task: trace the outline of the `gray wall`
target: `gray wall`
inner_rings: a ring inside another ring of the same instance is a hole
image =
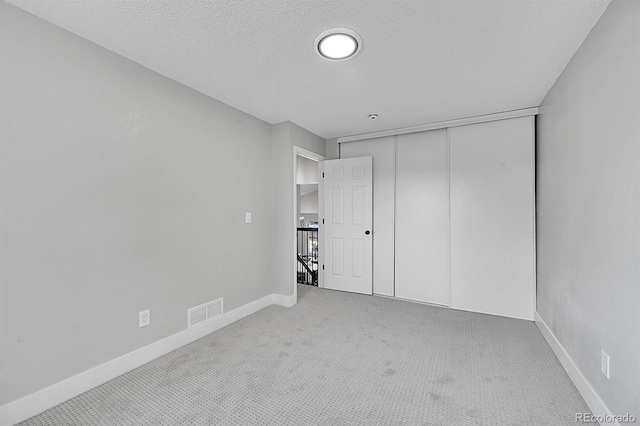
[[[537,202],[538,206],[538,281],[537,310],[589,382],[614,414],[630,413],[640,415],[640,85],[640,2],[633,0],[614,0],[543,101],[538,122]],[[600,373],[600,352],[602,348],[611,358],[611,380]]]
[[[280,237],[273,234],[274,202],[272,155],[272,126],[192,90],[0,1],[0,142],[0,202],[2,247],[0,285],[1,338],[0,401],[1,405],[185,329],[187,308],[223,296],[227,311],[274,292],[272,245]],[[138,328],[138,311],[151,308],[151,326]],[[253,224],[244,224],[244,212],[253,212]],[[287,126],[291,141],[299,131]]]
[[[333,138],[331,139],[327,139],[326,142],[326,159],[336,159],[340,158],[340,146],[339,146],[337,138]]]
[[[296,179],[296,183],[301,185],[310,184],[318,184],[319,178],[318,162],[302,157],[298,156],[297,163]]]
[[[298,221],[293,209],[294,195],[294,179],[295,173],[293,165],[294,145],[324,156],[326,145],[325,140],[290,122],[283,122],[273,126],[272,133],[273,146],[272,159],[275,212],[273,223],[274,240],[271,249],[275,258],[273,265],[275,269],[274,282],[274,293],[286,295],[292,295],[295,278],[294,272],[296,255],[295,238],[295,231]]]
[[[304,195],[300,197],[299,202],[299,209],[301,214],[306,214],[313,213],[318,214],[318,191],[315,191]]]

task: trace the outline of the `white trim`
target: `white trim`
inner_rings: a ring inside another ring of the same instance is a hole
[[[318,243],[319,247],[318,254],[318,288],[324,288],[324,282],[325,276],[324,271],[321,265],[325,264],[324,258],[325,254],[323,250],[324,244],[321,243],[325,241],[324,234],[324,225],[322,222],[324,214],[324,180],[323,176],[324,170],[324,160],[318,161],[319,184],[318,182]]]
[[[533,308],[533,313],[537,312],[537,219],[536,196],[536,119],[534,115],[531,120],[532,128],[531,136],[532,140],[532,173],[533,177],[532,181],[533,189],[532,187],[533,198],[532,202],[533,210],[533,222],[532,226],[533,236],[533,272],[533,298],[532,302]]]
[[[448,180],[447,184],[448,190],[448,216],[449,256],[449,307],[453,306],[452,299],[452,253],[451,246],[452,248],[451,229],[451,166],[450,143],[450,128],[446,128],[447,150],[447,175]]]
[[[612,416],[611,412],[591,385],[587,380],[574,362],[556,337],[544,321],[537,311],[535,313],[535,322],[547,342],[574,384],[594,415]],[[612,424],[619,426],[619,423],[616,422]]]
[[[284,296],[277,294],[271,294],[216,317],[197,327],[189,328],[126,354],[57,383],[34,393],[0,407],[0,425],[5,426],[16,424],[42,412],[80,394],[117,377],[168,353],[261,310],[273,304],[289,307],[295,304],[295,296]]]
[[[277,294],[273,294],[273,303],[287,308],[293,307],[297,302],[296,296],[295,295],[287,296]]]
[[[305,149],[294,145],[294,154],[297,156],[301,156],[311,160],[317,161],[321,161],[325,159],[325,157],[312,151],[308,150]]]
[[[393,209],[392,214],[393,228],[392,233],[393,255],[393,283],[392,296],[396,298],[396,283],[397,281],[396,276],[397,272],[396,265],[397,260],[396,256],[397,246],[396,226],[397,208],[397,176],[398,164],[397,160],[398,144],[398,136],[394,134],[393,139],[393,162],[394,160],[393,169]],[[375,245],[374,250],[375,252]]]
[[[522,109],[485,115],[458,119],[438,122],[382,131],[342,137],[337,138],[338,144],[342,143],[397,135],[411,133],[447,128],[493,121],[534,115],[538,115],[538,107]]]
[[[297,210],[297,157],[299,156],[318,162],[325,160],[325,157],[312,151],[293,145],[293,216],[294,220],[292,225],[294,230],[293,235],[293,249],[289,255],[291,260],[293,258],[293,266],[291,275],[291,279],[293,288],[293,297],[295,301],[293,304],[297,303],[297,258],[296,254],[297,250],[297,228],[299,223],[299,219]],[[319,224],[318,243],[321,251],[323,244],[321,230],[321,213],[319,209],[318,217]],[[320,190],[322,183],[322,177],[320,174],[318,186],[319,208],[322,197]],[[318,281],[321,282],[321,275],[320,268],[318,268]]]

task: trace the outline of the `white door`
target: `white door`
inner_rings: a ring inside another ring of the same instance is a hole
[[[323,166],[324,199],[323,206],[323,220],[325,252],[324,261],[324,288],[372,295],[372,157],[354,158],[324,161]]]
[[[373,294],[389,296],[394,297],[394,265],[395,259],[394,246],[394,216],[395,176],[395,136],[370,139],[340,144],[340,158],[352,158],[366,156],[371,156],[375,166],[372,171],[373,187],[373,227],[375,231],[372,235],[373,255],[372,270]]]

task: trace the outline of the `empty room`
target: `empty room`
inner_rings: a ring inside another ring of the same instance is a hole
[[[263,1],[209,0],[0,0],[0,425],[553,425],[640,424],[640,0],[267,0]]]

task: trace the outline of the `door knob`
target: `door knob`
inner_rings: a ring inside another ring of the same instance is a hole
[[[371,233],[370,230],[366,230],[365,233],[367,235],[369,235]]]

